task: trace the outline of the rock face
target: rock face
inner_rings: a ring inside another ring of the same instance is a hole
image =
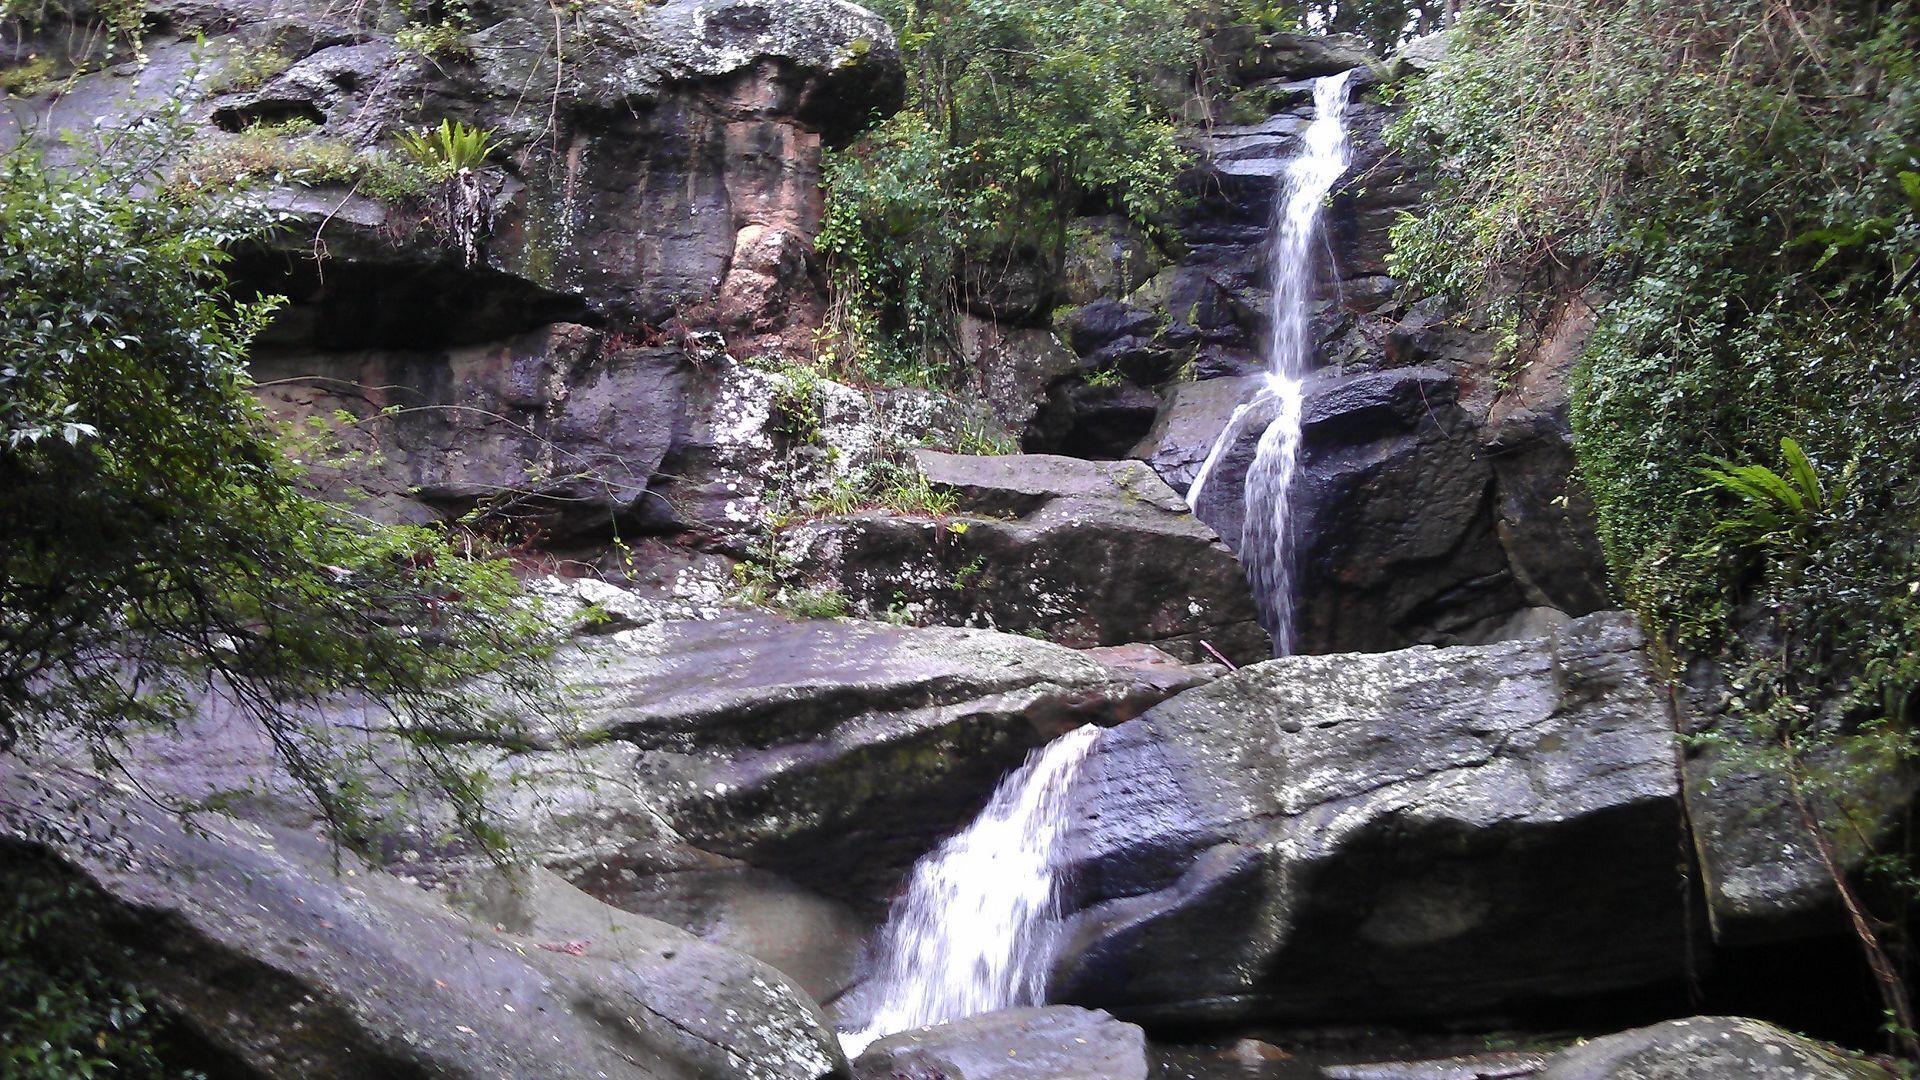
[[[589,729],[608,741],[609,771],[636,774],[654,809],[679,838],[876,912],[912,862],[976,814],[996,782],[1030,751],[1073,725],[1124,721],[1205,677],[1188,669],[1142,670],[1104,663],[1059,646],[1014,635],[946,628],[912,629],[840,620],[794,621],[749,615],[705,621],[663,622],[617,633],[572,671]],[[610,850],[590,874],[619,876],[621,855]],[[594,827],[590,813],[574,829]]]
[[[458,915],[432,894],[368,867],[298,830],[209,818],[187,832],[165,813],[88,795],[116,831],[53,848],[13,817],[0,838],[0,873],[54,873],[93,885],[102,937],[67,943],[154,992],[164,1008],[206,1041],[265,1078],[336,1080],[405,1075],[457,1078],[731,1076],[784,1080],[841,1075],[844,1060],[817,1007],[774,969],[657,922],[608,908],[550,879],[538,882],[543,918],[500,929]],[[22,778],[16,771],[4,779],[12,812],[21,810]],[[114,857],[116,843],[139,852],[131,863]]]
[[[1468,1014],[1676,979],[1686,964],[1685,917],[1674,859],[1682,840],[1672,730],[1631,621],[1615,614],[1582,618],[1543,640],[1373,655],[1302,657],[1268,662],[1179,697],[1104,735],[1086,764],[1070,837],[1079,905],[1051,985],[1051,996],[1145,1022],[1342,1019]]]
[[[1735,1017],[1693,1017],[1593,1039],[1552,1056],[1537,1075],[1542,1080],[1886,1080],[1892,1075],[1878,1066],[1841,1055],[1814,1042],[1759,1021]]]
[[[958,493],[957,517],[950,520],[876,513],[829,519],[792,530],[784,539],[808,583],[842,590],[858,609],[878,615],[895,609],[927,622],[1039,633],[1058,643],[1086,647],[1148,642],[1195,661],[1208,660],[1207,645],[1238,663],[1269,656],[1237,559],[1151,470],[1136,462],[1092,462],[1046,455],[980,457],[920,451],[914,457],[930,485]]]
[[[177,99],[192,137],[174,171],[182,182],[218,183],[249,167],[273,177],[260,195],[287,225],[233,262],[238,291],[286,295],[289,302],[252,350],[277,414],[300,425],[317,418],[342,437],[316,479],[327,496],[350,495],[375,517],[421,521],[493,499],[537,519],[551,540],[674,519],[662,495],[647,496],[668,452],[687,436],[683,405],[708,353],[810,355],[825,299],[813,246],[823,215],[820,154],[899,106],[905,81],[893,33],[877,15],[844,0],[682,0],[591,8],[558,20],[547,6],[512,0],[459,5],[459,46],[430,58],[406,42],[437,15],[305,2],[164,0],[151,6],[143,65],[100,66],[0,119],[0,144],[133,117]],[[392,194],[373,182],[304,184],[310,158],[360,166],[399,154],[393,136],[445,120],[488,130],[501,144],[476,176],[487,212],[467,239],[428,192]],[[42,33],[6,48],[64,56],[71,41],[55,15]]]
[[[1139,1027],[1117,1021],[1103,1012],[1060,1006],[1003,1010],[944,1025],[889,1036],[872,1044],[853,1064],[854,1080],[1146,1080],[1148,1073],[1144,1034]]]
[[[323,493],[379,518],[418,521],[458,516],[485,499],[523,514],[537,513],[558,533],[589,530],[648,511],[646,493],[679,428],[687,366],[677,350],[610,348],[601,333],[564,323],[522,335],[501,346],[480,346],[410,357],[375,351],[361,358],[271,356],[254,365],[267,403],[278,415],[312,417],[329,443],[312,456]],[[351,427],[334,418],[343,412],[356,418]],[[335,376],[310,376],[315,369],[333,371]]]

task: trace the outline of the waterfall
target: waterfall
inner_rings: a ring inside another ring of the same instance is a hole
[[[1024,764],[1000,783],[980,817],[914,866],[907,892],[895,902],[877,943],[869,982],[859,993],[872,1009],[859,1029],[840,1035],[849,1058],[883,1035],[956,1020],[997,1009],[1041,1003],[1059,929],[1058,861],[1070,788],[1100,729],[1077,728],[1030,754]]]
[[[1288,500],[1300,448],[1304,379],[1312,359],[1310,317],[1316,279],[1314,259],[1325,198],[1350,164],[1346,118],[1351,72],[1316,79],[1313,85],[1315,116],[1303,134],[1301,151],[1287,164],[1274,204],[1268,257],[1272,281],[1264,385],[1254,400],[1236,409],[1189,488],[1187,503],[1195,507],[1222,454],[1237,438],[1249,411],[1256,405],[1270,407],[1274,415],[1259,442],[1243,488],[1246,513],[1240,554],[1277,655],[1287,655],[1293,648],[1293,526],[1288,517]]]

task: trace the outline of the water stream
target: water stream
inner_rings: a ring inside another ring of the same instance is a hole
[[[896,901],[877,942],[871,975],[861,994],[870,1007],[857,1029],[840,1035],[849,1058],[883,1035],[956,1020],[998,1009],[1041,1003],[1059,929],[1058,866],[1071,784],[1098,736],[1098,727],[1079,727],[1031,753],[1023,765],[1003,780],[976,821],[915,864],[907,891]]]
[[[1236,409],[1189,488],[1187,504],[1195,507],[1226,449],[1236,441],[1250,411],[1270,409],[1274,415],[1260,439],[1244,487],[1245,520],[1240,555],[1277,655],[1291,654],[1294,642],[1293,556],[1296,526],[1289,519],[1289,498],[1300,449],[1304,380],[1313,359],[1310,320],[1317,278],[1315,252],[1320,245],[1322,210],[1328,193],[1348,168],[1351,153],[1345,119],[1350,93],[1351,71],[1314,80],[1314,118],[1303,134],[1301,151],[1288,163],[1274,203],[1269,255],[1272,282],[1264,384],[1254,399]]]

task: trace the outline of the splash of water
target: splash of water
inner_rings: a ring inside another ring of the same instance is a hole
[[[849,1058],[886,1034],[948,1022],[994,1010],[1041,1002],[1059,931],[1058,861],[1071,785],[1099,735],[1098,727],[1077,728],[1030,754],[1023,765],[1003,780],[975,822],[914,865],[908,890],[895,902],[878,942],[870,980],[862,995],[872,1002],[871,1014],[857,1029],[840,1035]]]
[[[1294,642],[1293,555],[1295,540],[1288,502],[1300,450],[1304,378],[1312,361],[1311,309],[1316,281],[1314,251],[1320,240],[1323,201],[1351,162],[1345,115],[1350,95],[1351,71],[1317,79],[1313,85],[1315,116],[1303,134],[1301,151],[1289,161],[1274,206],[1269,253],[1272,286],[1264,384],[1254,399],[1236,409],[1189,489],[1187,503],[1195,507],[1224,450],[1236,439],[1248,413],[1256,407],[1271,409],[1273,418],[1259,440],[1243,493],[1246,513],[1240,553],[1277,656],[1291,653]]]

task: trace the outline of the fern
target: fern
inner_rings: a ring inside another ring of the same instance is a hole
[[[400,132],[396,136],[403,150],[419,164],[438,174],[448,177],[467,171],[484,168],[488,158],[502,144],[494,136],[493,129],[475,128],[464,121],[443,120],[440,126],[420,132]]]
[[[1809,458],[1794,439],[1782,438],[1781,447],[1786,467],[1786,476],[1759,464],[1739,465],[1723,457],[1705,456],[1711,466],[1695,470],[1710,482],[1707,488],[1734,496],[1741,503],[1737,512],[1718,520],[1712,531],[1718,535],[1730,535],[1746,545],[1792,550],[1803,548],[1816,523],[1841,500],[1846,477],[1829,493]]]

